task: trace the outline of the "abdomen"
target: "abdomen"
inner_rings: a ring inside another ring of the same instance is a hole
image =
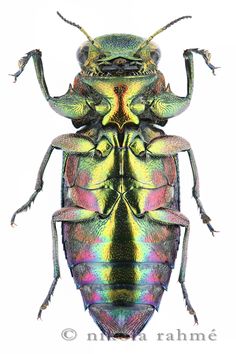
[[[158,310],[164,290],[167,288],[178,250],[180,231],[178,226],[161,224],[149,216],[149,211],[165,207],[179,209],[178,184],[176,169],[177,163],[176,158],[171,157],[153,160],[150,175],[146,180],[137,181],[137,176],[132,179],[132,151],[127,148],[126,152],[121,155],[119,151],[114,149],[110,153],[117,154],[114,160],[118,164],[118,157],[123,158],[123,169],[124,173],[121,177],[115,165],[108,178],[104,169],[103,184],[98,180],[84,179],[85,175],[89,176],[93,175],[93,171],[84,171],[86,164],[93,168],[91,160],[94,164],[94,169],[98,169],[99,160],[95,157],[89,156],[89,163],[86,163],[86,156],[82,158],[78,156],[66,155],[67,160],[63,185],[63,207],[76,207],[93,211],[90,218],[73,222],[63,222],[62,226],[64,247],[67,260],[76,285],[80,290],[84,301],[85,309],[89,308],[90,313],[101,329],[108,336],[123,337],[135,337],[142,329],[152,315],[155,309]]]

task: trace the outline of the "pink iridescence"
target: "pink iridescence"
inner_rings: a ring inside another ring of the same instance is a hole
[[[164,263],[168,261],[168,260],[167,256],[159,251],[158,252],[156,251],[152,251],[151,253],[150,251],[149,258],[148,256],[149,261],[153,262],[157,262]]]
[[[82,282],[89,283],[90,283],[96,280],[96,276],[95,275],[91,273],[89,273],[85,274],[82,278]]]
[[[157,186],[161,186],[166,184],[167,182],[167,180],[165,176],[164,176],[162,171],[155,170],[152,175],[152,179],[153,183],[157,185]]]
[[[78,157],[73,155],[72,155],[68,157],[65,170],[65,181],[68,186],[72,186],[74,184],[76,173],[76,171],[78,163]]]
[[[95,257],[93,253],[87,249],[83,249],[81,252],[77,253],[76,258],[75,256],[75,261],[77,262],[86,261],[90,261],[94,259]]]
[[[71,197],[74,203],[79,206],[85,209],[93,211],[100,211],[96,197],[93,193],[93,192],[88,190],[77,187],[73,187],[72,189],[71,187]]]
[[[91,303],[95,303],[101,301],[101,297],[98,293],[94,292],[93,293],[90,298],[90,301]]]
[[[88,172],[84,171],[80,171],[76,179],[76,184],[77,186],[86,187],[89,182],[91,178]]]
[[[175,181],[177,176],[176,173],[176,167],[174,158],[170,156],[163,159],[164,169],[166,176],[168,180],[168,182],[171,186]]]
[[[147,278],[147,282],[150,283],[159,283],[160,281],[160,275],[159,277],[156,273],[152,272],[152,274],[151,272]]]
[[[172,192],[172,188],[169,186],[164,186],[157,189],[151,190],[148,195],[145,204],[145,211],[154,210],[166,205],[171,199],[172,195],[171,190]]]
[[[144,295],[142,300],[143,300],[144,303],[148,303],[151,304],[149,303],[153,304],[154,302],[154,298],[153,294],[147,293],[149,294],[146,294]]]

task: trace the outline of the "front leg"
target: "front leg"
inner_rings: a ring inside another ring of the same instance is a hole
[[[205,50],[201,50],[196,48],[185,50],[183,54],[185,61],[187,80],[187,95],[184,97],[177,96],[170,91],[169,87],[168,85],[166,91],[161,93],[154,97],[149,98],[148,102],[151,110],[158,118],[163,119],[168,119],[173,117],[181,113],[187,109],[190,103],[192,97],[194,84],[194,74],[193,53],[200,54],[204,59],[208,67],[212,70],[214,75],[217,68],[210,63],[211,56],[209,52]]]
[[[40,87],[44,96],[47,100],[51,98],[50,97],[46,83],[44,75],[43,63],[41,58],[42,54],[40,50],[36,49],[26,53],[26,55],[20,59],[18,63],[19,69],[15,74],[9,74],[14,77],[14,82],[16,82],[18,78],[22,73],[24,70],[26,65],[32,56],[33,59],[36,73],[36,74]]]
[[[76,120],[82,118],[90,111],[93,103],[90,97],[82,96],[79,92],[74,90],[70,84],[67,94],[57,97],[51,97],[49,93],[45,79],[43,65],[41,56],[43,55],[40,50],[36,49],[27,53],[24,57],[19,60],[19,70],[15,74],[11,74],[14,78],[16,83],[18,78],[23,72],[28,61],[32,58],[34,63],[36,74],[41,90],[45,98],[48,102],[53,110],[54,110],[59,114],[65,117]]]

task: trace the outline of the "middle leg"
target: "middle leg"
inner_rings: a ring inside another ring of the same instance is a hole
[[[206,224],[214,237],[214,232],[216,232],[213,227],[210,223],[211,219],[206,213],[203,207],[203,205],[200,199],[200,195],[199,178],[198,171],[193,152],[191,146],[188,141],[181,137],[177,136],[173,136],[163,135],[165,136],[158,137],[152,140],[147,147],[147,151],[154,156],[174,156],[181,152],[187,152],[189,157],[191,167],[193,176],[193,185],[192,194],[194,198],[199,209],[202,221]]]

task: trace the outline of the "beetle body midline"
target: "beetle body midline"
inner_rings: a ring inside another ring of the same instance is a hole
[[[53,150],[58,149],[63,152],[62,183],[62,207],[52,215],[52,227],[54,278],[47,295],[39,310],[38,318],[48,305],[60,275],[58,252],[58,239],[56,223],[61,221],[64,249],[68,264],[76,286],[81,292],[85,307],[90,313],[103,333],[109,338],[135,338],[148,322],[154,311],[158,310],[163,293],[167,288],[176,258],[180,240],[180,227],[184,228],[182,257],[179,278],[187,309],[197,323],[197,316],[190,302],[185,282],[189,233],[189,220],[180,211],[180,201],[178,155],[181,152],[188,152],[194,183],[192,193],[200,212],[202,220],[214,235],[214,230],[200,200],[198,171],[191,146],[185,139],[174,135],[167,135],[158,126],[163,127],[169,119],[183,112],[189,105],[192,97],[194,78],[193,53],[200,54],[214,74],[215,67],[210,63],[210,55],[208,51],[195,48],[184,50],[184,56],[187,79],[187,93],[185,97],[176,96],[165,82],[164,76],[157,68],[161,50],[152,42],[153,37],[187,16],[182,17],[171,22],[146,39],[137,36],[122,34],[101,36],[94,39],[80,26],[66,19],[58,13],[64,21],[76,27],[85,34],[88,40],[77,50],[77,57],[82,71],[76,75],[74,82],[63,96],[55,97],[50,96],[44,75],[41,53],[38,49],[30,51],[19,62],[20,69],[14,74],[15,82],[32,56],[34,61],[37,78],[44,97],[55,112],[71,120],[75,128],[79,128],[76,133],[62,135],[54,139],[48,149],[40,166],[34,192],[26,203],[14,213],[11,221],[13,225],[17,214],[29,208],[42,188],[44,172]]]
[[[67,153],[65,159],[65,167],[63,175],[63,200],[61,212],[65,209],[82,208],[95,212],[86,219],[80,221],[79,217],[63,222],[63,240],[66,257],[76,285],[81,291],[84,300],[85,308],[89,308],[91,314],[104,333],[109,337],[121,332],[131,337],[135,337],[141,330],[155,309],[158,309],[163,293],[167,288],[171,272],[174,265],[179,243],[179,225],[161,225],[158,221],[149,216],[149,211],[161,208],[179,208],[176,162],[175,157],[166,157],[158,158],[149,153],[142,143],[142,132],[130,128],[125,131],[123,145],[126,149],[115,149],[115,145],[119,144],[116,128],[104,128],[94,139],[94,150],[83,156]],[[90,189],[98,179],[106,181],[98,189]],[[125,306],[127,313],[123,314],[122,324],[117,307]],[[121,162],[123,166],[123,172],[127,177],[123,177],[118,167]],[[154,188],[146,188],[142,185],[151,182]],[[84,138],[87,134],[91,139],[91,130],[82,133]],[[110,322],[104,321],[104,316],[110,316]],[[103,140],[109,138],[109,144],[105,145]],[[140,156],[140,152],[146,152],[146,157]],[[151,142],[150,138],[146,141],[147,147]],[[140,321],[140,307],[142,311],[142,321]],[[135,179],[140,178],[142,183]]]
[[[125,124],[138,124],[139,122],[138,114],[142,114],[145,109],[144,101],[142,95],[146,92],[147,88],[154,84],[157,80],[156,74],[151,76],[133,77],[108,77],[104,79],[99,77],[82,77],[81,82],[91,87],[99,93],[104,98],[101,102],[101,107],[98,103],[96,110],[105,116],[102,119],[102,125],[112,124],[116,124],[119,130],[122,130]],[[105,111],[102,112],[102,109],[105,105]]]

